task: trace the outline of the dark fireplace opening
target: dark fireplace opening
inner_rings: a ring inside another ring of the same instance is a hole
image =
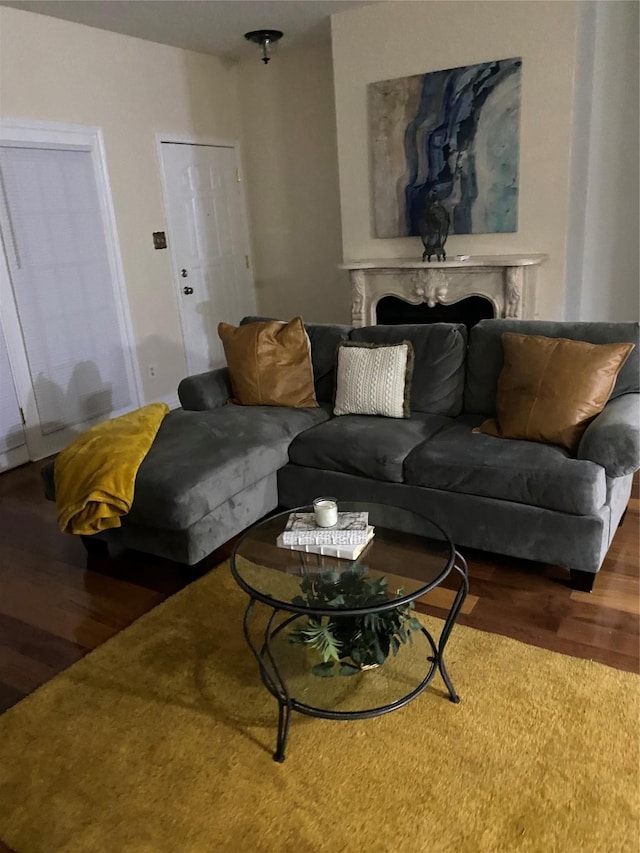
[[[380,299],[376,308],[376,319],[378,324],[393,325],[445,322],[464,323],[468,330],[480,320],[494,317],[494,307],[489,300],[479,296],[470,296],[450,305],[436,304],[433,308],[423,303],[415,305],[394,296],[387,296]]]

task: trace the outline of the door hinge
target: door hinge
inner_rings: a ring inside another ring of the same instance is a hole
[[[26,421],[23,410],[20,406],[19,410],[21,419],[23,425],[26,425]]]
[[[249,256],[247,255],[245,255],[245,264],[247,269],[250,269],[250,265]]]
[[[239,184],[242,180],[241,178],[239,169],[236,168],[236,179]]]

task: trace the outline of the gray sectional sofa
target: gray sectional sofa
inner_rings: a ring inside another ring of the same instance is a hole
[[[308,503],[319,494],[409,508],[439,524],[460,548],[470,547],[568,568],[573,588],[590,589],[629,500],[633,472],[640,467],[639,323],[581,323],[484,319],[468,332],[462,324],[355,327],[307,323],[319,409],[227,406],[231,392],[226,368],[183,379],[178,389],[182,408],[168,415],[139,471],[133,508],[120,527],[92,537],[192,564],[278,506],[291,507]],[[620,372],[610,402],[585,432],[575,458],[558,446],[494,438],[471,430],[495,412],[496,387],[502,364],[501,334],[506,331],[568,338],[596,343],[633,342],[636,346]],[[336,346],[345,339],[375,343],[412,342],[415,354],[410,420],[366,416],[332,416]],[[43,471],[48,497],[53,497],[52,466]]]

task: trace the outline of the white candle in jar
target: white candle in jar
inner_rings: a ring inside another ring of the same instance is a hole
[[[331,527],[337,524],[338,518],[338,511],[337,502],[334,498],[326,497],[315,498],[313,502],[314,515],[316,524],[320,527]]]

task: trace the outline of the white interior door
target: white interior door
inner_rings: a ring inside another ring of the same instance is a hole
[[[0,265],[0,308],[18,401],[24,416],[26,438],[30,459],[38,459],[59,451],[92,422],[121,414],[139,404],[128,345],[110,257],[92,146],[41,145],[0,140],[0,227],[6,263]]]
[[[236,149],[232,147],[166,142],[162,141],[161,148],[170,246],[180,305],[180,311],[188,369],[191,375],[225,365],[223,348],[217,333],[217,326],[220,321],[237,324],[243,316],[255,313],[255,292],[250,268],[248,231]]]

